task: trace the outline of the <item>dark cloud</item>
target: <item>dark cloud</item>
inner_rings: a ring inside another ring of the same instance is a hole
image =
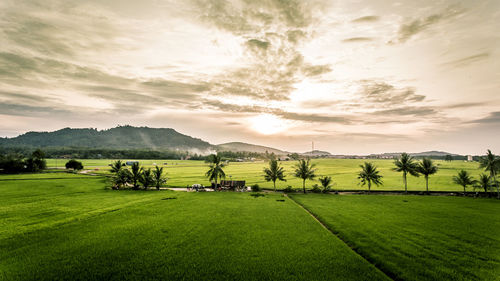
[[[414,107],[404,106],[406,107],[401,107],[395,108],[376,111],[371,114],[377,115],[388,116],[386,115],[408,116],[426,116],[433,115],[437,113],[435,109],[428,107]]]
[[[350,117],[346,116],[335,116],[316,114],[305,114],[289,112],[275,112],[274,114],[282,118],[290,120],[310,122],[331,123],[346,124],[350,124],[354,122]]]
[[[483,118],[477,119],[469,122],[469,123],[484,124],[500,124],[500,111],[496,111],[498,112],[493,112],[489,113],[489,115]]]
[[[366,103],[366,101],[371,103],[393,105],[400,105],[408,103],[420,102],[426,99],[424,95],[415,94],[415,89],[410,87],[399,89],[385,82],[382,82],[366,80],[362,81],[363,87],[362,97]]]
[[[349,38],[342,40],[342,42],[347,43],[362,42],[366,42],[373,41],[374,39],[370,37],[351,37],[353,38]]]
[[[330,123],[349,124],[354,121],[348,116],[334,116],[318,114],[308,114],[292,112],[288,112],[284,110],[277,108],[264,107],[260,106],[230,104],[215,100],[205,100],[201,106],[208,106],[219,111],[231,112],[244,113],[264,113],[273,114],[284,119],[288,120],[309,122]]]
[[[482,53],[481,53],[473,55],[463,58],[445,63],[444,64],[445,66],[460,67],[466,66],[475,62],[480,61],[486,59],[490,57],[490,53],[488,52],[484,52]]]
[[[37,102],[42,102],[48,100],[46,99],[48,98],[37,95],[21,93],[8,92],[4,91],[0,91],[0,99],[4,98],[3,99],[11,101],[32,102],[36,101]]]
[[[439,23],[445,20],[450,19],[462,13],[464,11],[456,7],[450,7],[442,12],[431,15],[424,18],[416,19],[408,23],[401,25],[398,34],[398,38],[394,41],[401,43],[405,42],[417,34],[422,32],[426,30],[430,27]]]
[[[478,107],[488,105],[488,102],[470,102],[466,103],[463,103],[453,104],[445,106],[444,107],[444,108],[451,109],[470,108],[473,107]]]
[[[365,16],[357,18],[351,21],[357,23],[371,22],[375,22],[379,20],[379,17],[377,16],[373,16],[374,15],[370,16]]]
[[[70,110],[61,109],[47,106],[35,106],[23,104],[9,103],[2,102],[0,105],[0,110],[1,114],[7,115],[20,116],[28,116],[47,117],[60,116],[58,117],[70,116],[74,113]]]

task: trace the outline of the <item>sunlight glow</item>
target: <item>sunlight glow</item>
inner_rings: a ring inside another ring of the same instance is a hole
[[[270,114],[262,114],[251,118],[250,119],[251,128],[261,134],[268,135],[279,133],[285,131],[289,126],[286,121],[274,115]]]

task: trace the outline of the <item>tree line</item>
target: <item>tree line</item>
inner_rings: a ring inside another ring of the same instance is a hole
[[[452,178],[453,182],[463,187],[465,195],[467,186],[473,186],[474,188],[483,189],[486,193],[495,187],[496,189],[498,198],[500,199],[499,181],[497,179],[497,175],[500,171],[500,158],[496,156],[488,149],[487,155],[479,159],[480,167],[488,173],[479,175],[479,180],[475,180],[467,171],[463,170],[459,171],[457,175]],[[431,158],[423,158],[420,162],[407,153],[402,153],[400,157],[394,160],[394,166],[393,171],[402,173],[404,188],[406,194],[408,192],[407,175],[418,177],[424,175],[426,184],[426,192],[429,193],[429,177],[437,173],[438,169]],[[373,184],[377,186],[383,185],[383,177],[372,162],[366,162],[360,166],[361,170],[357,177],[361,186],[367,186],[370,192]],[[302,180],[302,185],[303,193],[306,193],[306,180],[314,180],[317,176],[316,164],[312,163],[310,159],[298,159],[298,161],[294,166],[294,176]],[[266,181],[273,182],[274,191],[276,191],[276,181],[286,181],[285,171],[276,158],[272,157],[269,161],[268,166],[263,171],[263,176]],[[219,155],[211,155],[207,160],[209,163],[209,169],[206,174],[207,178],[216,184],[220,180],[225,177],[225,173],[223,169],[225,165]],[[313,186],[313,191],[325,192],[329,192],[333,183],[331,176],[323,176],[318,179],[322,187]]]
[[[42,150],[38,149],[26,156],[21,154],[15,153],[10,153],[6,155],[0,153],[0,173],[5,173],[10,174],[28,172],[38,172],[46,168],[46,158],[45,154]]]

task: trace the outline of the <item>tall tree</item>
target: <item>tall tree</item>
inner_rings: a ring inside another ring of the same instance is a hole
[[[426,192],[429,193],[428,183],[429,175],[435,174],[438,170],[438,167],[434,165],[432,160],[428,158],[423,158],[421,162],[417,165],[417,172],[423,175],[424,175],[426,183]]]
[[[123,186],[130,182],[132,176],[129,170],[127,169],[121,169],[116,174],[115,173],[111,179],[112,183],[112,189],[119,189]]]
[[[222,162],[222,158],[217,154],[213,154],[208,156],[206,162],[209,163],[209,169],[205,174],[207,178],[215,183],[215,188],[217,188],[218,179],[226,178],[225,177],[225,173],[223,169],[226,165]]]
[[[392,170],[399,172],[403,172],[403,179],[405,190],[405,194],[407,191],[407,174],[418,177],[419,175],[417,171],[417,163],[415,162],[413,157],[406,153],[402,153],[399,159],[395,160],[394,163],[397,167]]]
[[[143,169],[144,168],[140,167],[138,162],[134,162],[131,167],[131,175],[130,179],[133,185],[133,189],[135,190],[139,189],[139,187],[138,183],[141,178]]]
[[[122,167],[126,165],[120,160],[118,160],[114,162],[111,165],[111,173],[117,174],[122,168]]]
[[[153,170],[153,174],[154,182],[155,185],[157,190],[160,190],[161,185],[165,183],[166,181],[166,180],[163,176],[163,167],[161,167],[155,166],[155,170]]]
[[[489,191],[491,187],[493,187],[494,184],[493,184],[491,179],[489,175],[485,174],[480,174],[479,178],[475,183],[474,188],[478,188],[483,189],[485,193]]]
[[[264,177],[267,182],[272,181],[273,183],[274,191],[276,191],[276,180],[285,181],[286,181],[284,173],[284,169],[278,162],[275,158],[272,158],[269,162],[269,167],[265,168],[264,169]]]
[[[305,194],[306,192],[305,187],[305,183],[307,179],[313,180],[316,176],[315,171],[316,173],[316,169],[314,167],[317,165],[310,162],[310,159],[300,159],[298,163],[295,164],[295,177],[300,178],[303,180],[303,193]]]
[[[331,188],[333,183],[332,181],[332,177],[328,176],[323,176],[318,179],[322,187],[322,192],[325,193],[329,192]]]
[[[496,156],[488,149],[487,152],[486,156],[481,158],[480,161],[480,168],[482,168],[486,171],[489,172],[490,179],[496,188],[497,192],[497,198],[500,199],[500,193],[498,181],[496,179],[496,175],[497,173],[500,169],[500,158]]]
[[[462,186],[464,190],[464,196],[466,192],[466,187],[475,183],[474,179],[473,178],[467,171],[463,170],[462,170],[458,172],[457,176],[453,176],[453,182],[457,184]]]
[[[360,165],[360,166],[362,170],[359,172],[358,177],[362,186],[366,184],[368,185],[369,193],[371,190],[371,185],[372,183],[378,186],[383,184],[382,180],[383,176],[380,175],[378,170],[376,166],[369,162],[365,162],[364,165]]]
[[[142,173],[141,174],[141,178],[140,176],[139,181],[147,191],[148,187],[154,184],[154,179],[153,174],[150,167],[147,169],[143,169]]]

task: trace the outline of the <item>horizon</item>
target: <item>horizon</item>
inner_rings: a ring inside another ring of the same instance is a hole
[[[308,151],[313,140],[316,149],[336,154],[364,155],[405,151],[442,151],[464,155],[483,155],[489,149],[498,154],[500,150],[500,71],[500,36],[496,30],[500,21],[500,1],[405,1],[389,4],[384,1],[333,2],[324,0],[298,1],[191,0],[178,3],[174,1],[97,1],[28,0],[0,2],[0,110],[0,136],[13,137],[31,131],[53,131],[68,127],[108,129],[120,124],[174,129],[179,132],[214,144],[241,142],[271,147],[286,151]]]
[[[239,143],[260,146],[267,147],[271,149],[275,149],[283,151],[283,152],[304,154],[309,153],[313,151],[328,152],[333,156],[339,155],[354,156],[365,156],[376,155],[405,153],[414,154],[429,152],[436,152],[447,153],[451,155],[458,155],[465,156],[469,155],[476,156],[480,156],[484,154],[466,154],[458,153],[450,151],[442,150],[433,150],[411,151],[385,151],[381,152],[361,153],[336,153],[323,149],[315,147],[314,150],[291,151],[277,147],[272,147],[265,144],[254,143],[250,143],[236,140],[223,143],[212,143],[203,139],[200,140],[205,141],[212,145],[216,146],[231,143]],[[109,130],[114,128],[123,127],[143,128],[158,129],[171,129],[181,134],[186,135],[184,133],[179,131],[174,128],[152,127],[144,126],[122,125],[119,124],[114,127],[106,128],[101,129],[92,127],[85,127],[75,128],[67,127],[61,128],[57,130],[51,131],[28,131],[16,136],[12,137],[3,137],[6,138],[13,138],[29,133],[33,132],[38,133],[49,133],[66,129],[95,129],[99,131],[104,131]],[[187,136],[194,138],[201,139],[194,136],[187,135]]]

